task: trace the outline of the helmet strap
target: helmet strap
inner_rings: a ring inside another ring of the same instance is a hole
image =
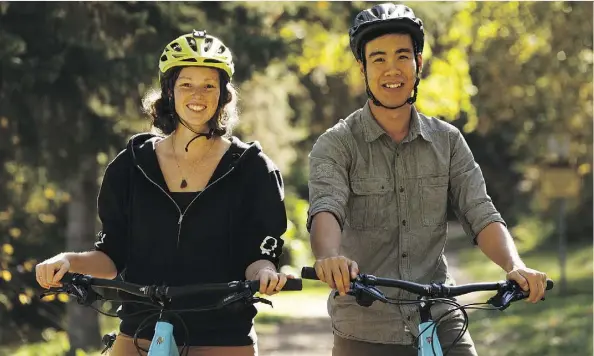
[[[369,86],[368,81],[366,66],[366,62],[363,56],[362,58],[364,73],[365,84],[366,88],[366,92],[368,96],[374,104],[374,105],[386,108],[392,110],[397,109],[407,104],[411,105],[415,103],[417,98],[418,90],[418,85],[420,82],[419,69],[417,64],[417,70],[415,83],[413,89],[413,95],[405,100],[401,105],[390,107],[392,106],[387,106],[380,102],[375,96],[372,92]]]
[[[178,115],[175,109],[175,105],[174,100],[172,95],[169,95],[169,108],[171,113],[170,116],[175,122],[176,120],[184,126],[196,135],[187,143],[185,147],[185,151],[188,152],[188,148],[191,143],[198,138],[202,137],[206,137],[207,140],[213,138],[215,130],[211,128],[208,132],[204,133],[202,132],[198,132],[191,128],[189,124]]]

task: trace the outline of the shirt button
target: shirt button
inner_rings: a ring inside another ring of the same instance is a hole
[[[405,226],[406,226],[406,220],[402,220],[402,225]]]
[[[401,186],[399,190],[401,193],[404,192],[404,188],[402,187]]]
[[[402,253],[402,257],[405,258],[407,258],[408,257],[407,253]]]

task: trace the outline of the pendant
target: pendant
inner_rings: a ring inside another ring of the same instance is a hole
[[[180,188],[185,189],[187,186],[187,181],[184,179],[182,179],[180,186]]]

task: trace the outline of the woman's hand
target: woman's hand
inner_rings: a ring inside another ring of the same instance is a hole
[[[268,267],[264,267],[257,272],[255,278],[260,280],[260,286],[259,293],[271,296],[278,293],[282,289],[286,283],[287,279],[291,279],[296,278],[292,275],[286,275],[283,273],[279,273],[275,270]]]
[[[70,262],[63,254],[59,254],[36,265],[35,269],[36,273],[36,279],[39,284],[42,288],[48,289],[51,287],[59,287],[63,284],[59,283],[64,274],[69,271],[70,267]]]

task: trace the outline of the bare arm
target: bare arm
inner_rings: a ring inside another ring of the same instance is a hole
[[[60,281],[66,272],[72,272],[76,273],[87,274],[97,278],[114,279],[117,275],[117,270],[115,265],[111,258],[101,251],[91,251],[87,252],[77,253],[71,252],[59,254],[36,265],[36,279],[42,288],[58,287],[61,285]]]
[[[259,292],[262,294],[273,295],[279,292],[285,285],[288,277],[291,279],[295,277],[291,275],[286,275],[283,273],[278,273],[274,264],[270,261],[265,259],[261,259],[250,264],[247,268],[245,272],[246,279],[251,280],[260,280],[260,285]]]
[[[355,279],[359,271],[357,263],[340,254],[341,230],[337,220],[333,214],[328,212],[323,211],[316,214],[313,218],[310,233],[310,241],[313,253],[316,259],[315,268],[319,279],[327,283],[330,287],[339,291],[340,295],[344,295],[349,290],[350,284],[350,279]]]
[[[478,234],[477,241],[479,247],[486,256],[508,273],[517,268],[524,268],[526,267],[519,255],[514,242],[506,227],[502,224],[498,222],[490,224],[486,227]]]
[[[251,280],[255,280],[259,278],[258,274],[260,270],[267,269],[271,271],[276,273],[277,271],[276,267],[275,266],[271,261],[262,259],[264,260],[258,260],[250,264],[247,268],[245,272],[245,275],[246,279]]]
[[[521,258],[500,214],[495,208],[486,190],[486,185],[482,173],[461,133],[456,131],[452,138],[452,155],[450,169],[450,185],[451,197],[454,209],[467,234],[472,235],[479,247],[486,256],[506,271],[508,279],[516,281],[524,291],[530,290],[528,301],[535,303],[545,295],[546,274],[526,267]]]
[[[310,233],[310,242],[313,254],[317,260],[331,257],[335,257],[339,255],[340,244],[341,240],[341,230],[337,220],[333,214],[328,212],[323,211],[316,214],[313,218]]]
[[[98,278],[112,279],[117,276],[117,272],[114,262],[106,254],[100,251],[87,251],[89,252],[73,253],[62,253],[63,257],[67,259],[70,263],[70,272],[84,274],[88,274]]]

